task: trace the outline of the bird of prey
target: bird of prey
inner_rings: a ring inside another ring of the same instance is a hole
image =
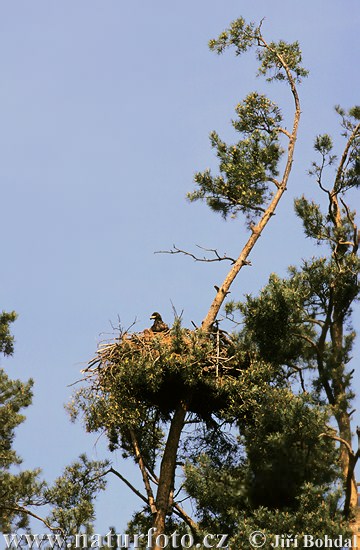
[[[150,319],[154,320],[154,321],[153,325],[149,328],[154,332],[161,332],[169,330],[169,328],[167,324],[163,322],[161,315],[157,312],[155,312],[151,315]]]

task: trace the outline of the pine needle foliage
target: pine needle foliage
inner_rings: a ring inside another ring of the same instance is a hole
[[[238,213],[244,214],[249,225],[265,211],[273,195],[274,183],[279,172],[278,166],[284,151],[279,138],[283,135],[289,135],[282,126],[283,119],[280,108],[263,94],[252,92],[236,107],[237,118],[232,123],[234,129],[242,138],[233,145],[227,145],[214,130],[210,135],[210,142],[219,160],[219,175],[213,175],[210,169],[195,174],[194,180],[198,188],[188,195],[189,201],[204,200],[213,211],[218,212],[225,218],[229,216],[236,217]],[[260,64],[258,74],[266,76],[268,81],[277,80],[287,80],[295,92],[295,82],[300,82],[302,77],[307,76],[307,72],[301,65],[302,58],[298,42],[289,45],[283,41],[266,43],[261,32],[261,25],[247,24],[243,18],[239,18],[230,25],[229,29],[220,34],[219,38],[209,41],[210,49],[220,54],[230,47],[234,47],[237,56],[254,47]]]

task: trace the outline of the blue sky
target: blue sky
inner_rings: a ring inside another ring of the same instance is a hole
[[[358,0],[348,0],[345,7],[335,0],[302,3],[284,0],[250,2],[201,0],[172,3],[161,0],[136,2],[80,0],[9,2],[0,3],[0,106],[2,265],[0,273],[1,309],[18,311],[19,318],[14,327],[17,348],[13,358],[0,361],[12,377],[35,378],[34,401],[25,424],[18,431],[16,446],[27,468],[40,466],[49,480],[60,474],[63,467],[84,451],[96,459],[106,456],[106,441],[84,433],[80,425],[71,425],[63,408],[81,368],[95,352],[97,343],[120,317],[124,327],[138,319],[138,331],[149,325],[149,314],[159,309],[168,323],[172,318],[171,300],[184,315],[185,324],[201,322],[214,295],[213,285],[222,281],[227,266],[198,264],[180,256],[154,255],[154,251],[177,245],[192,250],[197,243],[236,256],[246,239],[246,230],[241,220],[224,222],[200,204],[189,205],[184,197],[192,188],[193,172],[215,165],[207,134],[215,128],[223,137],[233,137],[229,124],[236,104],[252,89],[265,91],[289,112],[291,100],[287,90],[278,85],[269,86],[255,76],[254,56],[236,58],[230,52],[219,57],[209,51],[206,43],[240,15],[252,21],[266,17],[263,30],[268,39],[300,40],[305,65],[312,72],[300,89],[303,114],[289,193],[251,256],[253,267],[242,272],[231,293],[237,298],[264,285],[271,271],[284,273],[287,265],[315,253],[309,242],[303,240],[300,226],[292,211],[292,198],[302,193],[316,194],[306,173],[313,157],[312,144],[315,134],[328,131],[342,144],[333,105],[340,103],[347,108],[359,102],[358,39],[360,13]],[[114,481],[99,502],[97,527],[103,532],[111,524],[122,530],[137,502],[125,487]],[[137,472],[114,457],[118,469],[137,480]]]

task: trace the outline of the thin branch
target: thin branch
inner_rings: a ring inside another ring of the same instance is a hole
[[[324,321],[312,318],[313,317],[308,317],[310,318],[305,318],[304,321],[313,324],[315,324],[321,327],[322,328],[324,324]]]
[[[148,499],[147,501],[153,514],[156,514],[157,512],[155,501],[151,487],[148,473],[145,466],[140,450],[137,439],[133,430],[130,430],[130,435],[133,446],[135,453],[143,479]]]
[[[179,516],[177,517],[181,517],[188,526],[196,533],[199,531],[199,527],[197,523],[181,508],[179,504],[175,503],[174,504],[173,506],[175,514]]]
[[[4,508],[12,511],[16,511],[24,513],[38,520],[43,523],[46,527],[52,531],[56,531],[61,533],[64,537],[64,532],[62,528],[58,527],[53,527],[43,518],[31,511],[26,508],[19,506],[16,506],[12,507],[6,507]]]
[[[91,483],[106,476],[110,473],[112,473],[127,485],[136,495],[148,505],[149,504],[147,498],[139,491],[119,472],[112,467],[109,468],[109,469],[96,476],[95,476],[88,480],[84,480],[84,485]]]
[[[104,475],[108,473],[112,473],[120,479],[142,500],[148,505],[149,503],[147,498],[130,483],[125,477],[121,475],[118,471],[111,467]]]
[[[303,334],[299,333],[298,333],[295,331],[292,333],[299,338],[307,342],[318,352],[318,345],[309,337]]]
[[[355,457],[355,455],[349,443],[345,440],[344,439],[337,436],[326,433],[323,433],[319,434],[319,437],[327,437],[334,440],[339,442],[345,446],[348,452],[351,457]]]
[[[281,185],[279,181],[274,178],[270,178],[269,181],[272,183],[279,189]]]
[[[296,374],[297,373],[299,374],[300,382],[302,389],[304,393],[307,393],[306,386],[305,388],[305,383],[303,375],[303,370],[305,370],[309,367],[299,367],[296,365],[290,364],[289,367],[293,370],[285,377],[288,378]]]
[[[280,132],[287,136],[290,140],[291,138],[291,134],[285,129],[281,127],[279,127],[278,130]]]
[[[337,189],[337,187],[343,174],[344,168],[350,148],[353,142],[360,130],[360,123],[358,123],[353,130],[353,131],[350,136],[345,147],[343,154],[340,161],[336,176],[333,191],[335,192]]]
[[[190,257],[199,262],[207,262],[205,263],[224,261],[230,261],[233,265],[236,261],[234,258],[230,257],[225,254],[221,257],[216,249],[209,249],[196,244],[196,246],[204,251],[213,253],[216,257],[214,258],[199,257],[194,254],[184,250],[180,249],[173,245],[173,249],[165,251],[155,251],[154,254],[182,254]]]
[[[350,244],[350,246],[353,246],[353,254],[356,254],[358,250],[359,240],[358,229],[353,218],[351,216],[350,211],[348,206],[342,198],[340,196],[340,200],[346,212],[346,214],[349,224],[351,224],[353,228],[353,242],[348,244]]]

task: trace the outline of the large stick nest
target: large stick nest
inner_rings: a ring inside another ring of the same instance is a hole
[[[132,334],[124,332],[114,341],[100,344],[96,354],[85,371],[88,375],[104,393],[119,391],[123,398],[125,386],[131,399],[157,408],[164,414],[174,411],[181,400],[186,400],[190,411],[195,413],[202,419],[208,419],[212,413],[225,407],[229,398],[228,385],[241,374],[243,357],[236,349],[232,340],[219,330],[210,334],[195,330],[183,329],[175,322],[174,327],[167,331],[155,333],[150,330]]]

